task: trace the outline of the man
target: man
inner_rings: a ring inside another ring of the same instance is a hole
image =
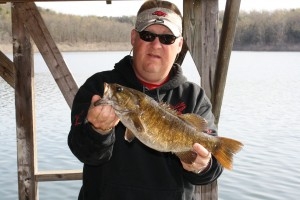
[[[193,149],[197,154],[195,161],[191,164],[182,161],[171,153],[159,152],[149,148],[136,139],[130,143],[124,140],[125,127],[119,120],[111,106],[107,105],[94,106],[95,102],[103,96],[104,82],[111,83],[116,83],[139,90],[159,101],[169,103],[180,113],[195,113],[205,118],[208,122],[208,127],[211,133],[216,135],[216,129],[210,103],[202,88],[195,84],[187,81],[183,75],[181,67],[176,62],[176,58],[183,45],[182,30],[182,20],[181,13],[175,5],[167,1],[150,0],[145,2],[139,10],[135,27],[131,32],[132,56],[128,55],[118,62],[112,71],[99,72],[89,78],[79,90],[75,97],[72,110],[72,124],[68,140],[69,146],[74,155],[84,164],[83,173],[83,185],[80,192],[79,199],[108,199],[117,200],[122,199],[139,200],[143,199],[168,200],[174,200],[193,199],[193,193],[194,185],[208,184],[218,178],[222,172],[222,167],[207,149],[197,143],[193,145]]]

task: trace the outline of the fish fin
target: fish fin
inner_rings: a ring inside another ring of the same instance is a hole
[[[132,122],[134,126],[136,131],[140,132],[144,132],[145,130],[144,126],[143,125],[143,124],[138,116],[133,115],[132,118]],[[126,127],[126,129],[124,137],[126,141],[131,142],[135,137],[135,136],[131,130]]]
[[[129,142],[133,142],[132,141],[135,137],[135,135],[131,132],[133,131],[131,131],[127,128],[126,127],[125,136],[124,134],[124,139]]]
[[[180,114],[177,110],[172,107],[171,105],[164,102],[159,102],[159,106],[165,111],[173,115],[177,115]]]
[[[218,137],[219,139],[219,141],[215,149],[214,149],[212,153],[214,156],[220,163],[224,168],[228,169],[232,169],[233,155],[239,152],[243,146],[244,145],[240,142],[236,140],[228,138],[222,137]]]
[[[176,152],[175,155],[179,157],[181,161],[186,162],[184,163],[192,164],[195,160],[197,156],[197,153],[191,150],[191,151],[180,152]]]
[[[201,131],[201,132],[207,129],[207,121],[202,117],[196,114],[191,113],[187,113],[189,114],[178,115],[178,117],[195,128],[197,129],[195,130]]]
[[[144,126],[141,120],[140,121],[140,117],[133,115],[132,117],[132,121],[134,125],[134,126],[138,132],[144,132],[145,130]]]

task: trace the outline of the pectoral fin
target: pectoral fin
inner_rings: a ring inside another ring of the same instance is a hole
[[[145,130],[145,129],[139,117],[132,116],[132,120],[133,126],[132,130],[134,130],[134,132],[144,132]],[[126,141],[131,142],[135,137],[135,136],[132,131],[127,128],[126,129],[124,137]]]
[[[145,129],[139,117],[137,116],[133,116],[132,119],[132,121],[136,130],[136,131],[140,132],[144,132],[145,130]]]
[[[197,156],[197,153],[193,151],[188,151],[184,152],[176,152],[175,155],[177,155],[180,159],[182,161],[189,164],[192,164],[195,160]]]
[[[126,127],[125,136],[124,134],[124,139],[129,142],[133,142],[132,141],[135,137],[133,133],[127,128]]]

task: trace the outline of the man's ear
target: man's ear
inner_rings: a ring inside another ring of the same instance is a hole
[[[177,53],[179,54],[180,53],[183,46],[184,39],[182,38],[184,37],[177,38],[181,41],[178,42],[178,49]]]
[[[137,33],[138,32],[134,29],[132,29],[131,34],[131,45],[134,46],[135,40]]]

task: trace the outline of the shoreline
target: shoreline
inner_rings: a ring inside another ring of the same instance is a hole
[[[61,52],[77,52],[82,51],[80,52],[105,51],[130,51],[132,47],[130,43],[130,42],[111,43],[107,42],[103,42],[99,43],[76,43],[72,44],[66,43],[58,43],[56,44],[58,48]],[[9,43],[5,44],[0,44],[0,50],[4,53],[12,53],[13,51],[13,45],[12,43]],[[39,51],[35,44],[33,42],[33,49],[35,53]]]
[[[123,42],[115,43],[117,42],[112,43],[108,42],[103,42],[99,43],[58,43],[56,44],[60,52],[84,52],[105,51],[130,51],[132,48],[130,42]],[[274,46],[267,46],[251,45],[243,47],[241,46],[236,47],[231,51],[255,51],[260,52],[264,51],[273,52],[299,52],[300,50],[300,45],[295,44],[295,45]],[[13,48],[12,43],[8,43],[4,44],[0,44],[0,52],[1,50],[4,54],[7,53],[11,53],[13,52]],[[35,53],[39,52],[39,51],[35,44],[33,43],[34,54]]]

